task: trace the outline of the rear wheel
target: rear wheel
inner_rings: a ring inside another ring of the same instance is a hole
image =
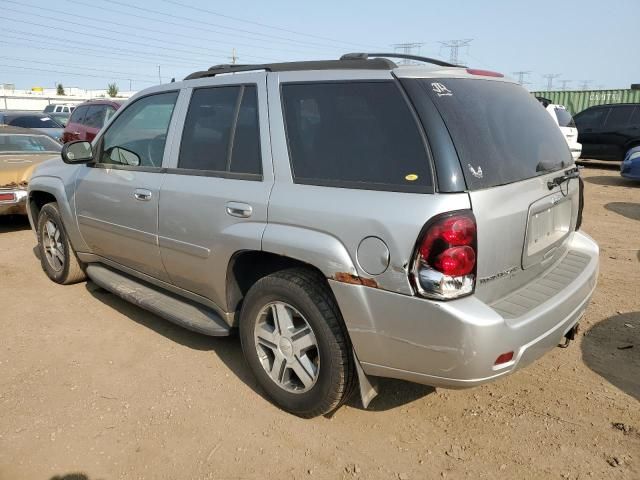
[[[300,417],[309,418],[327,413],[338,407],[348,396],[352,389],[355,374],[350,344],[336,303],[325,284],[324,279],[305,269],[289,269],[261,278],[249,291],[242,306],[240,322],[240,335],[243,351],[248,364],[261,386],[278,406]]]
[[[43,206],[38,217],[37,227],[38,249],[42,267],[48,277],[56,283],[65,284],[75,283],[84,280],[86,277],[66,234],[57,203],[53,202]]]

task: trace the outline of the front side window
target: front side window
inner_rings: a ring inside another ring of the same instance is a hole
[[[398,191],[428,191],[432,185],[430,166],[424,143],[415,119],[398,86],[392,81],[352,81],[345,82],[286,84],[282,85],[282,97],[292,171],[295,182],[331,186]]]
[[[68,122],[69,123],[82,123],[83,121],[88,108],[87,106],[81,106],[74,110]]]
[[[164,154],[167,133],[177,98],[179,92],[167,92],[144,97],[134,102],[113,122],[103,136],[101,142],[102,146],[99,158],[100,163],[122,165],[149,167],[161,167]]]
[[[198,88],[193,92],[183,131],[178,168],[214,172],[226,172],[246,174],[262,174],[259,140],[257,97],[256,86],[234,86]]]
[[[87,127],[99,129],[104,125],[106,109],[104,105],[94,105],[89,107],[86,114],[83,122]]]

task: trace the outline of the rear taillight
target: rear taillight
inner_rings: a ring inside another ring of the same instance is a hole
[[[12,202],[15,201],[15,194],[13,193],[0,193],[0,201],[8,201]]]
[[[498,72],[488,70],[480,69],[468,68],[466,69],[467,73],[474,75],[485,76],[503,78],[504,76],[503,74]]]
[[[456,298],[472,293],[475,285],[476,257],[476,224],[475,219],[471,211],[458,211],[437,216],[428,222],[419,239],[415,253],[411,275],[414,286],[419,294],[425,297],[444,300]]]

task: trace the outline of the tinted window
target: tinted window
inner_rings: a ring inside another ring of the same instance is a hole
[[[55,108],[55,105],[47,105],[43,111],[43,112],[47,113],[49,112],[53,112]]]
[[[61,145],[49,137],[42,135],[5,134],[0,134],[0,153],[5,152],[37,153],[40,152],[60,152],[62,147]]]
[[[575,124],[573,119],[571,115],[566,109],[562,108],[558,108],[554,108],[554,109],[557,120],[560,127],[569,127],[574,128]]]
[[[631,125],[636,126],[640,126],[640,107],[636,106],[633,114],[630,121]]]
[[[174,92],[168,92],[145,97],[129,105],[122,113],[109,127],[102,138],[102,153],[100,157],[100,162],[111,164],[133,165],[137,162],[140,166],[151,167],[161,167],[168,129],[178,93]]]
[[[243,173],[262,174],[262,169],[260,143],[257,95],[256,87],[247,85],[244,89],[236,124],[231,159],[230,171],[238,173]]]
[[[105,119],[106,107],[103,105],[94,105],[89,107],[82,123],[88,127],[100,129],[104,125]]]
[[[26,128],[63,128],[60,124],[47,116],[33,115],[27,116],[21,116],[12,118],[8,122],[9,125],[21,127]]]
[[[423,141],[412,113],[395,82],[338,82],[332,83],[287,84],[282,86],[282,96],[293,175],[297,182],[348,186],[358,188],[375,188],[406,191],[427,191],[431,184],[430,167]]]
[[[552,118],[524,88],[515,84],[485,80],[455,79],[423,79],[417,80],[436,105],[449,130],[460,160],[468,188],[472,190],[513,183],[565,167],[572,163],[571,155],[563,135]]]
[[[222,172],[248,173],[259,174],[261,170],[256,86],[228,86],[198,89],[193,92],[185,123],[178,166],[179,168]]]
[[[618,129],[630,126],[631,115],[632,115],[635,106],[620,106],[618,107],[613,107],[606,120],[605,125],[608,129]]]
[[[82,123],[83,121],[88,108],[87,106],[81,106],[74,110],[69,120],[69,123]]]
[[[605,119],[607,113],[609,109],[605,108],[595,108],[593,109],[588,109],[578,114],[575,119],[575,122],[579,130],[589,128],[597,128],[602,126]]]

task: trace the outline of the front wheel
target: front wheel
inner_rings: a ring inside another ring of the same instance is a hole
[[[261,278],[249,291],[242,306],[239,330],[244,355],[250,368],[261,386],[278,406],[289,412],[304,418],[310,418],[330,412],[339,406],[348,396],[352,389],[355,373],[350,343],[337,305],[323,279],[312,272],[302,269],[289,269]]]
[[[86,278],[65,231],[57,203],[53,202],[43,206],[38,217],[37,226],[38,249],[42,267],[49,278],[58,284],[69,284],[81,281]]]

